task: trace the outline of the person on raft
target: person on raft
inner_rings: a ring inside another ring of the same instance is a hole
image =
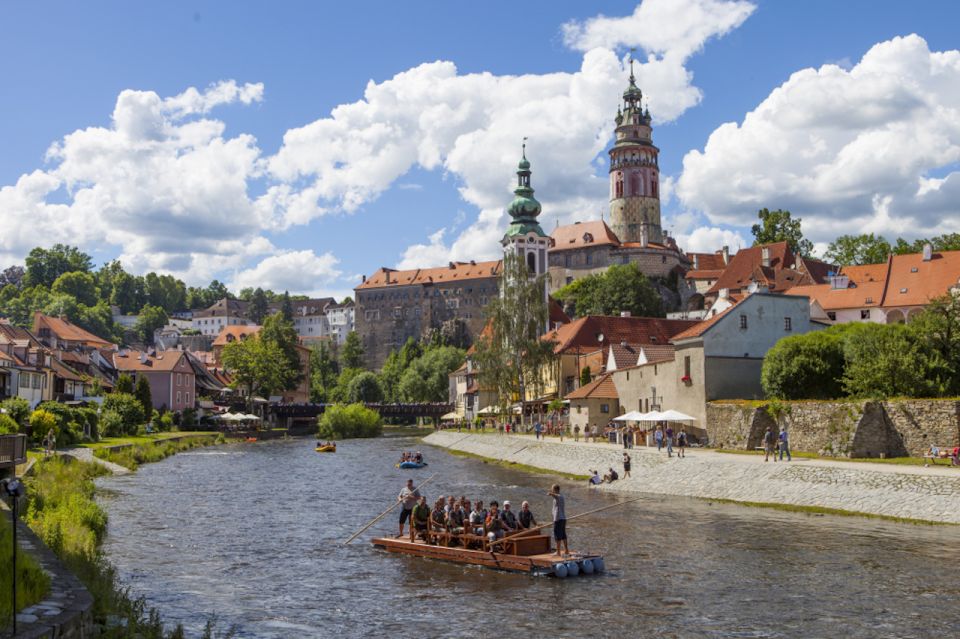
[[[425,542],[430,542],[431,516],[431,510],[427,502],[426,496],[421,496],[419,502],[413,507],[410,517],[411,521],[410,536],[410,542],[414,543],[418,534]]]
[[[518,518],[519,524],[521,529],[530,529],[532,525],[537,525],[537,522],[530,508],[528,501],[522,501],[521,508]]]
[[[565,499],[560,493],[560,488],[559,484],[554,484],[551,490],[548,494],[554,501],[552,509],[554,536],[557,547],[557,556],[564,556],[569,555],[569,550],[566,531]]]
[[[419,490],[414,487],[413,479],[408,479],[406,485],[400,492],[398,496],[398,501],[402,502],[402,505],[399,518],[399,531],[398,538],[403,537],[404,533],[404,524],[410,517],[413,509],[420,497]],[[413,535],[413,525],[411,521],[411,538]]]
[[[417,451],[414,456],[413,460],[417,463],[423,463],[423,455],[418,451]]]
[[[500,515],[497,501],[490,501],[490,509],[485,520],[484,531],[489,541],[494,541],[501,538],[505,535],[503,522]]]
[[[505,500],[503,503],[503,509],[500,513],[500,518],[506,533],[507,534],[511,534],[518,531],[519,527],[517,519],[514,512],[511,509],[511,505],[509,501]]]

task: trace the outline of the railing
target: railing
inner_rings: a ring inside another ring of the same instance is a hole
[[[14,466],[25,463],[27,458],[27,436],[23,434],[14,434],[10,435],[0,435],[0,467]]]

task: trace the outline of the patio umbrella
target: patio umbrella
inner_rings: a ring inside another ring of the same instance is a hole
[[[637,411],[631,411],[613,419],[613,421],[642,421],[643,417],[643,414]]]
[[[662,421],[666,419],[660,411],[652,411],[643,414],[637,419],[640,421]]]
[[[692,422],[697,420],[693,417],[672,409],[662,412],[660,419],[667,421],[682,422]]]
[[[454,412],[449,412],[441,417],[441,420],[455,420],[461,418],[461,417],[458,413]]]

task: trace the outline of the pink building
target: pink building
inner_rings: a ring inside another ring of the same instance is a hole
[[[175,412],[194,407],[196,400],[196,386],[194,372],[184,352],[175,350],[164,351],[152,356],[146,353],[130,350],[122,350],[113,356],[114,366],[122,373],[126,373],[135,379],[143,375],[149,383],[154,409],[164,408]]]

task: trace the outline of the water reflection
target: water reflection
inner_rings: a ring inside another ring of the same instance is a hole
[[[408,475],[423,479],[438,473],[425,492],[518,502],[528,498],[539,520],[549,520],[549,477],[529,475],[428,448],[429,468],[403,472],[392,467],[401,449],[418,445],[408,440],[383,439],[343,443],[336,454],[316,454],[307,440],[231,446],[180,454],[163,462],[142,467],[136,474],[99,480],[111,521],[105,550],[135,594],[144,594],[169,622],[180,622],[197,633],[210,614],[217,614],[221,628],[236,623],[240,637],[356,637],[414,633],[421,637],[473,637],[519,633],[525,637],[609,636],[722,637],[895,637],[960,636],[960,530],[954,527],[923,527],[847,518],[815,517],[652,495],[644,499],[570,524],[572,547],[604,553],[609,572],[602,576],[562,580],[505,573],[373,551],[367,533],[346,548],[340,543],[390,503]],[[568,482],[569,515],[623,499]],[[395,534],[396,518],[390,514],[368,532]]]

